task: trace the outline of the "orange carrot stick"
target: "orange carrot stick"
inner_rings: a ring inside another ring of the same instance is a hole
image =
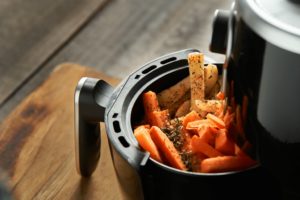
[[[214,138],[215,138],[218,136],[216,135],[220,133],[218,132],[219,130],[214,127],[209,127],[210,130]]]
[[[233,119],[231,119],[227,125],[226,127],[231,138],[234,142],[236,142],[238,137],[238,130],[236,125],[233,121]]]
[[[200,174],[201,170],[201,164],[203,160],[207,158],[208,157],[203,154],[204,153],[197,152],[196,151],[196,155],[192,156],[192,168],[193,172],[199,172]]]
[[[217,127],[221,129],[226,127],[225,126],[225,125],[224,121],[217,117],[211,114],[207,114],[207,116],[206,117],[214,123]]]
[[[209,127],[205,126],[201,127],[198,130],[199,138],[203,141],[212,146],[216,145],[215,144],[215,139],[216,139],[214,134],[212,132]]]
[[[226,120],[224,118],[224,122],[227,127],[228,123],[232,120],[230,119],[234,119],[236,117],[236,113],[233,113],[229,115]]]
[[[222,172],[237,171],[244,170],[248,168],[256,166],[258,163],[250,158],[251,157],[235,156],[224,156],[222,157],[208,158],[204,160],[201,164],[201,172],[206,173],[213,173]]]
[[[134,126],[134,129],[136,129],[140,127],[143,127],[147,129],[150,129],[150,125],[148,124],[146,125],[144,125]]]
[[[217,94],[217,97],[221,100],[225,99],[224,98],[224,93],[220,92]]]
[[[170,163],[173,168],[174,166],[174,168],[186,171],[187,170],[179,154],[172,143],[169,139],[158,127],[154,126],[150,129],[151,139],[152,137],[152,139],[159,149],[161,149],[166,158]]]
[[[229,115],[227,120],[230,120],[236,117],[236,113],[233,113]]]
[[[226,129],[222,129],[218,131],[219,133],[216,138],[215,145],[215,149],[224,154],[225,155],[235,155],[235,149],[234,145],[235,143],[231,140],[227,130]]]
[[[229,111],[229,114],[232,114],[232,108],[233,107],[229,106],[227,107],[227,111]]]
[[[243,127],[246,127],[247,117],[247,110],[248,102],[248,98],[245,94],[243,97],[242,112],[242,121]]]
[[[187,148],[186,152],[192,154],[196,154],[192,156],[192,161],[191,165],[193,172],[201,172],[201,163],[205,158],[206,160],[207,156],[200,152],[197,152],[197,151],[193,146],[189,145],[188,150]]]
[[[235,101],[235,97],[232,97],[230,101],[230,105],[232,109],[232,112],[235,112],[236,108]]]
[[[143,103],[145,114],[146,119],[148,123],[152,126],[152,123],[153,111],[160,111],[160,109],[157,98],[155,93],[151,91],[148,92],[143,94],[142,97]]]
[[[237,128],[239,133],[244,143],[246,140],[246,138],[242,122],[241,110],[241,106],[239,105],[238,104],[236,110],[236,114]]]
[[[206,126],[217,127],[212,121],[207,119],[202,119],[204,120],[199,120],[191,122],[188,123],[186,127],[187,130],[192,130],[197,129],[203,126]]]
[[[152,114],[151,120],[152,122],[152,126],[165,127],[170,125],[170,122],[168,110],[165,110],[161,111],[154,111]]]
[[[246,156],[248,155],[244,153],[236,143],[235,144],[235,155],[238,156]]]
[[[227,109],[227,111],[223,119],[223,120],[225,124],[225,126],[229,115],[229,111]]]
[[[163,153],[164,152],[160,149],[158,149],[160,157],[161,157],[163,164],[168,165],[166,166],[172,167],[169,161],[168,161]]]
[[[189,148],[191,141],[192,137],[190,133],[188,133],[188,132],[184,127],[181,131],[180,129],[180,135],[181,139],[183,142],[183,144],[181,150],[183,151]]]
[[[249,154],[252,148],[252,144],[250,142],[246,141],[242,147],[241,150],[247,154]]]
[[[141,126],[134,130],[134,135],[137,140],[143,149],[149,152],[150,153],[150,157],[157,161],[161,163],[163,163],[163,162],[159,154],[159,152],[156,146],[152,140],[149,133],[149,130],[142,126]]]
[[[211,146],[208,144],[204,142],[198,137],[194,135],[192,139],[191,144],[196,150],[198,152],[200,152],[211,158],[212,157],[223,156],[223,154],[215,149]]]
[[[194,111],[192,111],[188,114],[186,115],[183,121],[183,125],[186,127],[189,122],[198,121],[196,120],[201,120],[202,118],[198,116],[197,112],[193,110]]]

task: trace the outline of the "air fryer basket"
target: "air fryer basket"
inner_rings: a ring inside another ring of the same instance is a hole
[[[187,60],[188,53],[199,51],[190,49],[170,54],[157,59],[148,63],[130,75],[122,89],[122,90],[109,111],[107,111],[106,125],[110,132],[109,134],[112,138],[114,132],[118,134],[118,140],[121,140],[118,145],[122,144],[123,147],[132,145],[143,151],[139,145],[133,134],[133,126],[139,122],[144,114],[142,99],[142,94],[150,90],[156,93],[158,93],[170,87],[189,75],[189,72]],[[256,144],[254,131],[251,126],[247,126],[250,127],[246,129],[247,139],[254,145],[252,157],[255,159],[256,155]],[[238,99],[242,99],[243,94],[240,94],[244,91],[236,89],[235,93]],[[222,71],[222,63],[213,63],[218,66],[219,75]],[[123,136],[123,139],[119,138]]]
[[[126,199],[182,199],[199,197],[196,191],[201,191],[201,197],[212,199],[220,198],[225,196],[238,198],[245,194],[249,197],[269,197],[277,199],[278,197],[274,191],[264,187],[266,185],[277,187],[276,182],[260,165],[246,170],[237,172],[215,173],[208,174],[188,172],[178,170],[159,163],[149,157],[149,153],[144,151],[139,145],[133,134],[133,126],[140,120],[144,113],[141,95],[150,90],[157,93],[173,85],[189,75],[187,56],[192,52],[199,50],[189,49],[172,53],[156,59],[146,64],[131,74],[126,78],[115,88],[113,92],[109,92],[110,98],[105,110],[104,119],[109,140],[110,150],[121,194]],[[253,152],[252,156],[255,160],[257,148],[255,132],[255,128],[252,123],[250,115],[248,115],[246,133],[247,138],[253,145]],[[235,88],[235,95],[238,100],[245,94],[236,81]],[[228,77],[235,79],[235,73],[229,66]],[[215,63],[221,73],[222,63]],[[234,190],[233,194],[229,192]]]

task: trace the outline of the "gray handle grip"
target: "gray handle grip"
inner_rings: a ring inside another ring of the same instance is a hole
[[[104,122],[105,109],[115,88],[104,81],[99,79],[89,78],[82,78],[77,85],[75,92],[75,96],[74,100],[75,104],[75,152],[76,168],[78,173],[82,176],[91,176],[95,170],[98,164],[100,157],[101,137],[101,133],[100,122]]]

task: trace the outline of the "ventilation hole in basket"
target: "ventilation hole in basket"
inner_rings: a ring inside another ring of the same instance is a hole
[[[118,115],[118,113],[114,113],[112,118],[116,118]]]
[[[114,121],[113,124],[114,130],[117,134],[118,133],[121,131],[119,122],[118,121]]]
[[[170,57],[172,58],[169,58],[165,60],[161,61],[161,64],[165,64],[170,62],[173,61],[174,61],[178,58],[174,57]]]
[[[123,146],[123,147],[128,148],[130,145],[129,144],[123,136],[119,136],[121,137],[118,137],[118,139]]]
[[[139,79],[140,75],[136,75],[135,78],[135,79]]]
[[[141,72],[144,74],[147,74],[148,73],[157,67],[156,65],[153,65],[151,66]]]

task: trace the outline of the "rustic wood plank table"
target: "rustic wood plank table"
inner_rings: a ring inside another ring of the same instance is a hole
[[[113,169],[107,146],[106,134],[102,135],[103,141],[100,165],[94,175],[90,178],[80,178],[76,172],[74,162],[74,133],[73,92],[80,77],[87,76],[102,78],[115,85],[128,74],[148,61],[168,53],[188,48],[197,48],[206,55],[218,61],[224,61],[224,56],[209,52],[208,47],[211,31],[212,20],[215,9],[229,9],[233,0],[164,0],[147,0],[143,1],[133,0],[51,0],[38,1],[3,0],[0,4],[0,78],[1,82],[0,89],[0,157],[1,179],[6,181],[8,187],[15,199],[120,199]],[[71,62],[79,65],[69,63],[61,65],[66,62]]]

